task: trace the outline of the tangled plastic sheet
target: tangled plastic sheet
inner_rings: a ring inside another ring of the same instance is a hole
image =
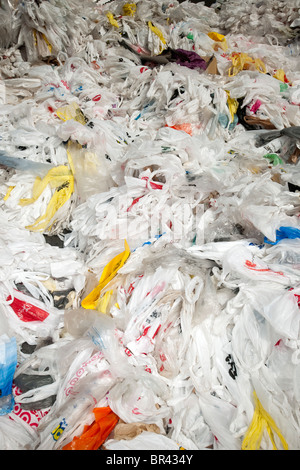
[[[38,1],[0,0],[0,450],[256,450],[300,450],[300,76],[299,50],[300,2],[275,0],[219,1],[212,4],[157,0],[117,1],[66,0]]]

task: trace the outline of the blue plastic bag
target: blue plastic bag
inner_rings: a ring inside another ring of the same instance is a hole
[[[280,227],[280,229],[276,231],[276,240],[275,242],[271,242],[267,237],[265,237],[264,242],[268,244],[275,245],[284,239],[293,239],[300,238],[300,229],[299,229],[292,227]]]
[[[12,411],[14,404],[14,400],[12,392],[12,388],[13,378],[17,364],[17,346],[15,337],[11,338],[4,334],[5,335],[0,336],[0,415],[5,415]]]

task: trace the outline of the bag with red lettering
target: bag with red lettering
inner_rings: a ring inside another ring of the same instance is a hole
[[[34,444],[36,450],[51,450],[60,449],[72,441],[75,436],[80,436],[84,430],[85,426],[92,424],[95,418],[93,411],[100,401],[106,403],[105,397],[114,383],[115,379],[102,352],[97,349],[90,338],[85,337],[71,340],[67,343],[62,343],[62,347],[56,352],[58,357],[58,367],[56,371],[57,381],[56,399],[51,409],[38,427],[38,438]]]
[[[7,295],[5,303],[0,304],[0,318],[4,320],[10,330],[14,332],[18,343],[25,342],[32,345],[37,344],[38,341],[44,338],[57,336],[59,330],[63,325],[63,312],[50,305],[46,307],[44,303],[18,290],[14,289],[11,295]]]

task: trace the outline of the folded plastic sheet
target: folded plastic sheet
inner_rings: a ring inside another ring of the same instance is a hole
[[[209,8],[201,3],[140,0],[136,2],[31,2],[26,0],[20,3],[1,2],[0,49],[0,165],[0,333],[16,345],[17,361],[8,380],[11,407],[0,418],[0,449],[42,450],[102,447],[109,450],[299,449],[300,424],[299,309],[300,304],[299,169],[300,83],[296,36],[298,25],[297,1],[222,1]],[[117,423],[144,431],[119,440]],[[94,410],[109,410],[114,419],[102,428]],[[210,59],[215,65],[214,73],[208,68]],[[4,360],[1,366],[4,378],[6,371]]]

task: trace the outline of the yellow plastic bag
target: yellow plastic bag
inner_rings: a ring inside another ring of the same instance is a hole
[[[34,28],[32,31],[32,32],[34,40],[34,45],[37,46],[37,32]]]
[[[123,15],[126,16],[134,16],[135,12],[136,12],[136,8],[137,8],[135,3],[125,3],[127,4],[123,5]]]
[[[223,51],[226,51],[228,48],[227,42],[225,36],[219,33],[213,31],[209,33],[208,32],[208,36],[217,43],[217,48],[220,47],[221,47]]]
[[[97,309],[101,308],[100,303],[98,306],[98,303],[102,289],[110,282],[117,273],[120,268],[124,265],[130,254],[130,249],[128,244],[125,239],[125,250],[121,253],[114,257],[105,267],[102,272],[101,277],[98,284],[95,289],[82,300],[81,304],[83,308],[88,309]]]
[[[234,117],[238,109],[239,105],[238,101],[234,98],[231,98],[230,96],[230,92],[226,90],[227,96],[228,96],[227,101],[227,103],[231,117],[231,122],[235,121],[234,120]]]
[[[252,421],[247,431],[242,444],[242,450],[259,450],[264,431],[267,430],[270,438],[273,445],[273,450],[278,450],[275,443],[274,436],[274,432],[277,434],[283,446],[284,450],[288,450],[288,445],[281,432],[272,418],[266,411],[262,406],[254,390],[254,399],[256,407],[254,413]]]
[[[12,191],[15,187],[16,186],[9,186],[8,190],[7,190],[6,194],[3,199],[5,201],[8,199]]]
[[[71,170],[67,167],[62,165],[51,169],[43,179],[37,177],[34,184],[32,192],[32,198],[27,198],[19,200],[19,205],[23,206],[31,204],[37,200],[48,185],[52,188],[56,189],[47,207],[45,214],[39,217],[34,224],[27,226],[26,228],[32,231],[43,231],[51,227],[54,223],[53,219],[58,209],[64,205],[70,198],[74,189],[74,177]]]
[[[166,45],[166,41],[161,30],[155,26],[153,25],[151,21],[148,21],[148,26],[151,31],[158,36],[161,41],[164,45]],[[162,46],[161,51],[162,52],[164,48]]]
[[[247,54],[245,53],[238,53],[234,52],[236,53],[231,54],[230,58],[232,62],[232,65],[229,70],[228,73],[229,76],[232,77],[236,75],[243,70],[248,70],[254,66],[260,73],[266,73],[266,69],[265,65],[261,59],[254,59]]]
[[[96,310],[100,312],[101,313],[105,314],[107,313],[107,309],[112,295],[113,294],[113,290],[108,290],[110,291],[105,292],[105,294],[98,299],[96,306]]]
[[[42,38],[45,42],[50,53],[51,55],[52,51],[52,46],[48,39],[47,38],[44,33],[40,33],[40,32],[34,29],[33,28],[34,44],[37,48],[38,42],[38,35],[41,35]]]
[[[52,53],[52,46],[51,44],[45,35],[42,33],[42,37],[46,43],[50,53]]]
[[[108,13],[106,15],[111,25],[117,28],[119,28],[119,24],[118,23],[113,16],[114,15],[110,12],[106,12]]]
[[[278,69],[273,76],[275,78],[283,82],[284,83],[289,83],[289,80],[287,78],[285,73],[283,69]]]
[[[79,122],[84,125],[86,124],[86,119],[83,113],[76,102],[73,102],[70,104],[57,109],[56,111],[56,115],[63,121],[67,121],[73,119],[78,122]]]

